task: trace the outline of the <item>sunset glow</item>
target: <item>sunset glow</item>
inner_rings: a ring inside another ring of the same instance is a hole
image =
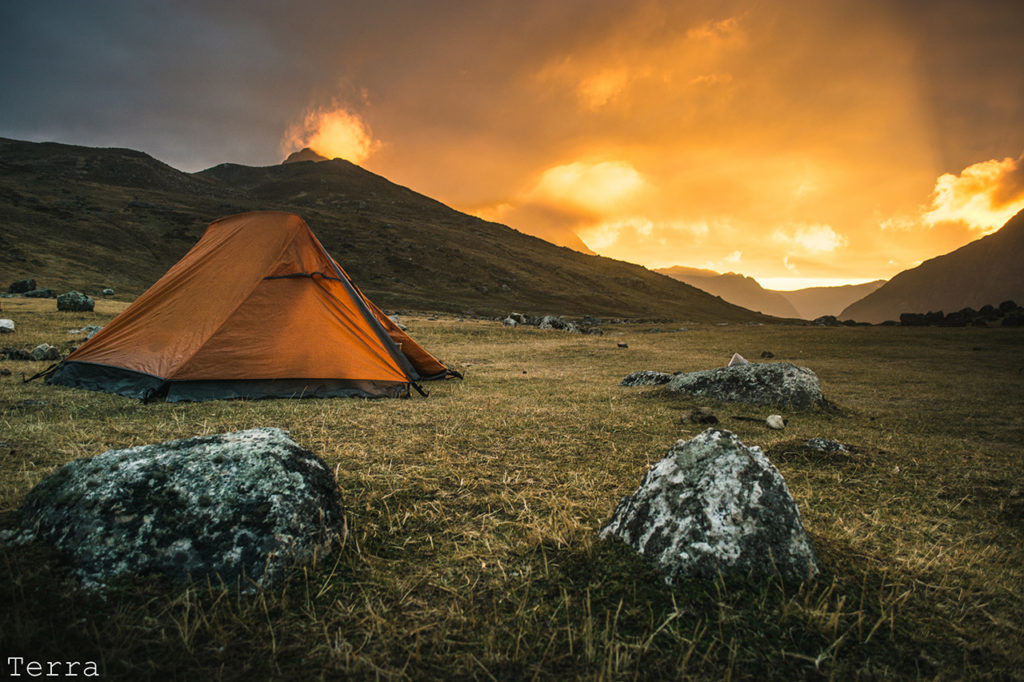
[[[301,122],[289,126],[281,143],[282,154],[286,155],[306,147],[329,159],[340,158],[359,164],[365,162],[379,144],[373,137],[368,127],[360,117],[342,107],[337,107],[327,110],[314,109],[306,113]]]
[[[157,3],[161,12],[116,12],[112,4],[17,3],[7,27],[8,98],[0,118],[0,134],[10,138],[139,149],[182,170],[197,171],[225,162],[274,165],[303,147],[344,159],[460,210],[569,247],[654,267],[678,265],[813,282],[884,279],[996,230],[1024,206],[1024,4],[1010,0],[806,0],[697,2],[693,0],[581,0],[468,3],[335,3],[313,0],[301,11],[263,0],[242,11],[227,3]]]

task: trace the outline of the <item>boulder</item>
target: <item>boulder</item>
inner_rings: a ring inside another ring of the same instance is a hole
[[[512,312],[506,317],[513,320],[518,324],[527,325],[532,323],[531,318],[527,315],[515,312]]]
[[[74,311],[78,312],[94,310],[95,303],[93,299],[87,295],[76,291],[71,291],[57,296],[57,309],[65,311]]]
[[[115,290],[111,288],[104,288],[101,292],[103,296],[107,297],[112,296],[115,294]]]
[[[748,363],[675,375],[665,387],[666,391],[733,402],[783,407],[806,408],[825,405],[818,378],[810,369],[783,362],[770,363]]]
[[[50,289],[44,288],[30,290],[24,293],[23,296],[29,298],[55,298],[56,294]]]
[[[757,576],[776,575],[792,580],[809,579],[818,573],[817,561],[796,505],[781,475],[758,447],[747,447],[731,432],[711,428],[689,441],[679,440],[662,459],[648,470],[639,488],[619,503],[609,523],[599,532],[602,539],[617,537],[654,563],[668,584],[694,578],[709,579],[720,573],[751,573]]]
[[[572,332],[578,332],[579,330],[575,324],[560,317],[547,315],[540,319],[539,326],[540,329],[554,329]]]
[[[331,470],[319,457],[295,443],[284,431],[272,427],[256,429],[107,451],[95,457],[73,461],[39,483],[26,497],[15,542],[41,541],[52,544],[68,555],[84,586],[103,586],[121,575],[155,574],[174,579],[241,581],[246,587],[266,585],[284,576],[291,565],[311,560],[315,552],[331,548],[344,540],[347,532],[338,488]]]
[[[661,385],[667,384],[673,377],[674,375],[670,373],[647,370],[640,370],[632,373],[626,376],[620,383],[621,386],[638,386]]]
[[[44,342],[36,346],[31,352],[32,359],[36,361],[55,361],[61,359],[60,351],[55,347]]]
[[[0,333],[15,333],[15,324],[13,320],[7,319],[0,319]]]
[[[8,293],[15,294],[23,294],[38,288],[35,279],[24,279],[13,282],[8,289]]]
[[[510,316],[503,319],[503,325],[507,327],[513,328],[517,326],[517,321]]]

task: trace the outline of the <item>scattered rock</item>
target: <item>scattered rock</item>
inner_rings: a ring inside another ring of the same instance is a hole
[[[629,347],[627,343],[622,342],[618,342],[617,345],[618,348],[627,348]]]
[[[747,447],[729,432],[710,428],[690,441],[678,441],[663,459],[649,469],[638,489],[620,502],[608,524],[599,532],[602,539],[618,537],[654,563],[668,584],[692,578],[713,579],[720,571],[772,575],[779,574],[786,579],[803,580],[818,574],[817,561],[801,520],[799,511],[780,474],[758,447]]]
[[[850,451],[846,445],[833,440],[817,437],[809,439],[805,443],[806,447],[812,450],[823,453],[845,453]]]
[[[76,572],[86,586],[103,586],[119,575],[157,574],[173,579],[222,579],[227,583],[250,580],[260,587],[281,578],[292,564],[310,560],[319,548],[331,547],[343,541],[347,532],[338,488],[331,471],[320,458],[297,444],[282,429],[259,428],[243,431],[108,451],[95,457],[71,462],[38,484],[25,498],[15,542],[49,542],[70,556]]]
[[[761,352],[760,357],[763,359],[771,359],[775,357],[774,353],[771,352],[771,351],[765,350]]]
[[[750,404],[802,408],[826,405],[818,378],[810,369],[782,362],[772,363],[748,363],[675,375],[667,385],[665,390],[689,395]]]
[[[531,319],[529,316],[521,314],[522,313],[513,312],[506,316],[514,321],[518,324],[526,325],[531,324]]]
[[[686,415],[685,420],[695,424],[716,424],[720,421],[710,408],[701,406],[692,410]]]
[[[70,291],[57,297],[57,310],[80,312],[90,311],[94,310],[95,303],[93,299],[87,295],[76,291]]]
[[[15,324],[13,320],[7,319],[0,319],[0,333],[15,333]]]
[[[395,314],[387,316],[401,331],[407,331],[407,327],[401,323],[400,315]]]
[[[671,380],[674,375],[670,373],[646,370],[640,370],[632,373],[626,376],[620,383],[621,386],[638,386],[661,385],[666,384]]]
[[[101,292],[103,296],[107,297],[114,296],[115,294],[115,290],[111,288],[104,288]]]
[[[87,325],[80,328],[69,330],[69,334],[77,335],[78,334],[86,334],[85,340],[92,338],[96,333],[102,329],[102,326],[96,325]]]
[[[503,319],[503,325],[507,327],[514,328],[518,324],[516,320],[510,316]]]
[[[731,358],[727,366],[744,365],[749,364],[747,360],[742,356],[738,353],[734,353]]]
[[[55,298],[56,294],[50,289],[44,288],[24,292],[23,296],[29,298]]]
[[[31,354],[31,358],[36,361],[53,361],[61,359],[60,351],[55,347],[44,342],[32,349]]]
[[[765,422],[768,428],[775,430],[784,430],[786,423],[782,416],[777,414],[767,416]]]
[[[36,289],[37,285],[35,280],[30,278],[16,281],[11,284],[8,289],[8,293],[15,294],[23,294]]]
[[[539,329],[553,329],[565,331],[572,333],[578,333],[579,329],[575,324],[560,317],[550,315],[542,317],[538,325]]]

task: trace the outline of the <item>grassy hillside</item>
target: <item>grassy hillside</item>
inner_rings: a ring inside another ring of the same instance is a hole
[[[272,209],[293,211],[303,217],[326,247],[371,298],[384,307],[497,315],[513,312],[711,321],[750,321],[767,319],[679,282],[629,263],[582,254],[459,212],[344,161],[304,162],[261,168],[225,164],[196,174],[184,174],[140,152],[0,140],[0,213],[5,219],[0,237],[0,286],[27,277],[59,292],[73,288],[92,292],[108,286],[129,297],[142,293],[195,243],[211,220],[244,211]]]
[[[245,597],[216,585],[175,586],[144,578],[129,580],[102,600],[74,592],[61,559],[42,547],[0,550],[0,651],[42,660],[97,660],[106,680],[367,679],[1017,679],[1024,668],[1024,497],[1021,493],[1024,389],[1018,371],[1024,332],[1014,329],[699,325],[686,332],[651,334],[645,325],[618,327],[602,338],[443,317],[434,321],[412,316],[409,330],[425,347],[466,372],[466,380],[431,386],[431,397],[396,401],[330,400],[144,404],[117,396],[20,381],[19,375],[43,368],[43,363],[0,362],[15,374],[0,378],[0,528],[14,524],[14,511],[33,484],[65,462],[113,448],[259,426],[281,426],[335,468],[352,532],[344,551],[296,574],[285,587]],[[758,408],[706,402],[746,444],[763,446],[788,483],[822,563],[822,578],[800,587],[735,576],[668,587],[621,544],[595,538],[616,505],[676,440],[704,429],[680,420],[697,402],[663,399],[616,384],[636,369],[691,370],[724,364],[734,351],[753,358],[763,350],[815,370],[837,411],[790,413],[784,432],[732,417],[764,417]],[[73,344],[66,330],[109,320],[120,304],[107,301],[100,312],[57,314],[51,302],[14,299],[3,303],[19,329],[4,345]],[[859,446],[857,454],[835,458],[808,455],[798,444],[816,435]]]

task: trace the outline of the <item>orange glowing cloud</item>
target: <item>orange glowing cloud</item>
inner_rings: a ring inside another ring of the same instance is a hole
[[[281,143],[282,155],[307,147],[328,158],[342,158],[357,164],[363,163],[380,146],[380,142],[375,140],[368,125],[356,114],[341,106],[336,106],[330,109],[313,109],[306,113],[302,121],[288,126]]]
[[[531,198],[540,202],[572,207],[580,211],[591,213],[609,213],[620,209],[645,188],[646,182],[642,175],[628,163],[619,161],[605,161],[596,163],[574,162],[549,168],[542,173],[536,186],[530,194]]]
[[[974,229],[986,233],[996,230],[1019,211],[1024,210],[1024,155],[1015,159],[1007,157],[1000,161],[995,159],[973,164],[961,171],[959,175],[948,173],[941,175],[936,181],[931,208],[923,217],[925,222],[930,225],[945,221],[963,222]]]

